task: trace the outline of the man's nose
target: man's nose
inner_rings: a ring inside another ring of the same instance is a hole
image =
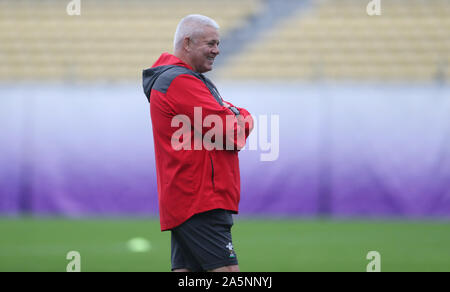
[[[216,44],[213,49],[212,52],[213,54],[218,55],[220,54],[220,50],[217,44]]]

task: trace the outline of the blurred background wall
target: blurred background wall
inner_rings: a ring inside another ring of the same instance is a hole
[[[68,0],[0,0],[0,215],[28,214],[80,216],[87,215],[156,215],[158,211],[154,150],[148,103],[142,91],[141,78],[142,70],[150,67],[162,52],[172,52],[173,35],[180,19],[189,13],[203,14],[214,18],[221,27],[221,52],[214,70],[208,74],[215,82],[225,99],[250,111],[257,122],[257,130],[251,135],[257,148],[241,150],[241,213],[259,215],[390,217],[450,217],[450,89],[449,84],[450,40],[450,0],[381,0],[381,16],[369,16],[366,10],[369,0],[188,0],[130,0],[80,0],[80,15],[67,15]],[[262,161],[261,156],[272,152],[273,161]]]

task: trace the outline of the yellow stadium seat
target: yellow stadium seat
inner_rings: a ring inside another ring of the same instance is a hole
[[[242,56],[258,56],[256,57],[233,57],[228,65],[222,68],[219,76],[237,79],[259,77],[277,77],[281,79],[296,80],[308,79],[315,74],[324,79],[389,80],[400,80],[429,81],[436,77],[439,65],[447,72],[450,56],[450,2],[445,0],[402,0],[382,1],[382,16],[368,16],[366,12],[368,1],[348,0],[315,0],[307,12],[300,11],[282,22],[268,32],[254,44],[242,52]],[[302,68],[302,70],[295,70],[290,68]],[[278,67],[275,71],[272,66]]]

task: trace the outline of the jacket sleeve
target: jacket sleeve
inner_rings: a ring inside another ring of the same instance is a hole
[[[203,82],[194,76],[182,74],[176,77],[172,82],[167,91],[167,98],[169,103],[177,115],[184,115],[188,117],[195,132],[201,134],[202,139],[206,133],[213,128],[211,121],[214,123],[214,128],[218,129],[217,123],[221,124],[220,137],[215,137],[215,139],[221,138],[223,149],[228,150],[240,150],[245,146],[246,140],[253,128],[253,120],[249,112],[242,108],[238,108],[240,115],[236,116],[228,107],[220,105],[215,99]]]

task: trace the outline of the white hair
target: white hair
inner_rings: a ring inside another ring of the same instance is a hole
[[[174,38],[174,52],[178,49],[182,43],[185,37],[191,37],[194,35],[203,31],[204,27],[209,26],[214,28],[218,30],[220,28],[218,24],[212,19],[206,16],[197,14],[192,14],[183,18],[179,23],[176,30]]]

